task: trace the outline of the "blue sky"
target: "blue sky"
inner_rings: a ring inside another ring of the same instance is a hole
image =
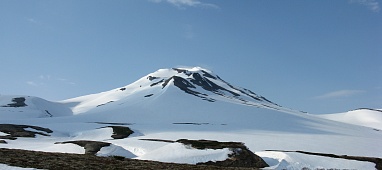
[[[12,1],[2,0],[0,4],[0,95],[14,94],[38,96],[50,100],[60,100],[100,92],[127,85],[141,77],[158,69],[180,66],[200,66],[212,70],[222,78],[232,84],[252,90],[283,106],[314,113],[327,113],[342,112],[362,107],[382,108],[382,17],[381,2],[376,0],[309,0],[305,1],[297,0],[255,0],[230,1],[216,0],[74,0],[56,1],[58,0]]]

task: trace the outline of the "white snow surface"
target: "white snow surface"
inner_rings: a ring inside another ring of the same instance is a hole
[[[263,169],[282,170],[286,169],[289,170],[300,170],[304,168],[315,169],[339,169],[339,164],[342,169],[375,169],[375,163],[370,163],[359,161],[350,160],[333,158],[324,157],[297,153],[288,153],[288,154],[281,152],[256,152],[256,154],[260,156],[267,162],[270,167],[267,167]]]
[[[328,114],[318,115],[320,117],[331,120],[347,123],[362,126],[373,128],[377,129],[382,130],[382,109],[358,109],[356,110],[350,111],[343,113]]]
[[[112,145],[105,147],[101,148],[101,149],[98,153],[97,151],[97,156],[122,156],[128,158],[134,158],[137,156],[132,153],[128,151],[122,147],[118,146],[112,144]]]
[[[38,170],[34,168],[25,168],[19,167],[11,166],[4,164],[0,164],[0,169],[3,170]]]
[[[152,151],[142,156],[136,158],[136,159],[147,160],[152,160],[156,161],[165,162],[182,163],[195,164],[201,162],[206,162],[211,161],[215,162],[218,161],[222,161],[228,158],[228,155],[232,153],[228,148],[213,150],[215,149],[207,149],[203,150],[195,149],[191,148],[179,143],[171,143],[159,148]]]
[[[115,155],[130,158],[194,164],[200,162],[214,161],[226,159],[231,151],[227,149],[211,150],[213,149],[199,150],[190,148],[178,143],[173,143],[149,141],[139,139],[158,139],[175,141],[179,139],[190,139],[194,140],[203,139],[209,140],[242,142],[253,152],[259,155],[271,166],[266,169],[300,169],[304,167],[314,168],[361,169],[375,169],[373,163],[323,157],[291,152],[273,152],[264,150],[275,150],[302,151],[354,156],[382,157],[382,132],[370,128],[352,124],[329,120],[325,118],[304,113],[280,106],[249,90],[240,87],[236,87],[223,80],[211,71],[199,67],[175,69],[161,69],[142,78],[126,86],[108,91],[56,102],[51,102],[36,97],[20,96],[0,96],[0,106],[11,104],[14,97],[25,97],[27,106],[23,107],[0,107],[0,118],[0,124],[21,124],[38,126],[50,129],[54,132],[47,136],[38,135],[34,138],[19,138],[15,140],[6,140],[7,144],[0,144],[0,148],[13,148],[48,152],[85,153],[84,148],[73,144],[54,144],[60,142],[78,140],[91,140],[112,143],[109,147],[102,148],[96,155],[105,156]],[[114,131],[110,127],[117,123],[123,123],[117,126],[128,126],[136,133],[124,139],[115,139],[111,137]],[[380,127],[381,123],[375,122],[376,116],[368,113],[361,116],[366,124],[375,121],[373,128]],[[45,110],[48,110],[51,116],[47,115]],[[339,114],[338,119],[343,115]]]

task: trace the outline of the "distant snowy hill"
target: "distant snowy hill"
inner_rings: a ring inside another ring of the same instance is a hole
[[[41,98],[28,96],[20,96],[0,95],[0,116],[3,118],[13,118],[17,119],[24,118],[34,118],[51,117],[68,116],[72,115],[72,110],[67,107],[61,103],[48,101]]]
[[[0,138],[5,144],[0,144],[1,147],[53,152],[86,153],[91,151],[103,156],[112,155],[118,155],[136,159],[143,159],[192,164],[211,161],[213,162],[226,160],[240,149],[224,148],[216,149],[196,149],[177,142],[181,139],[198,140],[202,139],[225,142],[241,142],[251,151],[258,155],[270,166],[266,169],[299,169],[306,168],[315,169],[319,168],[356,169],[375,169],[375,163],[307,154],[306,152],[369,157],[382,157],[382,135],[381,131],[366,127],[330,120],[332,118],[315,116],[281,106],[250,90],[236,86],[225,81],[211,71],[198,67],[184,68],[161,69],[145,76],[129,85],[108,91],[79,97],[57,102],[51,102],[36,97],[20,96],[0,96]],[[378,118],[374,112],[361,116],[367,124]],[[19,137],[8,129],[22,131],[23,128],[29,136],[35,135],[35,138]],[[85,144],[91,140],[91,146],[100,145],[102,149],[97,151]],[[134,133],[125,134],[130,128]]]
[[[382,109],[374,109],[362,108],[343,113],[329,114],[318,115],[318,116],[323,118],[341,122],[357,125],[362,126],[369,127],[377,129],[382,130]]]

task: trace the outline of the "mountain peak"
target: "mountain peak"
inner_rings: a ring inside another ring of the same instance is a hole
[[[183,77],[183,76],[187,77],[195,73],[211,78],[216,79],[219,77],[216,75],[211,71],[207,69],[201,67],[195,66],[197,67],[176,67],[168,69],[160,69],[155,72],[151,74],[149,74],[149,76],[156,77],[167,77],[178,76]]]
[[[221,78],[210,70],[199,67],[180,67],[174,68],[160,69],[143,77],[129,85],[109,91],[87,96],[85,96],[67,100],[66,102],[77,103],[81,103],[75,112],[77,113],[84,112],[90,109],[106,105],[113,105],[122,106],[130,100],[135,102],[139,101],[143,103],[149,101],[153,102],[156,100],[167,100],[167,98],[188,98],[193,101],[198,100],[203,100],[209,102],[224,102],[248,106],[296,113],[297,111],[285,108],[272,102],[264,97],[250,90],[232,85]],[[189,98],[190,95],[195,98]]]
[[[247,89],[239,87],[236,87],[225,81],[211,71],[207,69],[200,67],[177,67],[179,68],[164,69],[160,69],[157,71],[146,76],[146,81],[150,80],[150,87],[160,87],[163,89],[170,86],[174,86],[184,92],[195,96],[207,101],[212,102],[219,101],[223,101],[242,104],[250,106],[263,107],[279,110],[281,107],[262,96],[259,95]]]

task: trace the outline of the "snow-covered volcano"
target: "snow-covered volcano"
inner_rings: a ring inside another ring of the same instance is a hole
[[[284,108],[247,89],[234,86],[225,81],[215,74],[208,70],[198,67],[191,68],[182,68],[162,69],[143,77],[135,82],[126,86],[102,93],[85,96],[80,97],[63,101],[65,103],[69,103],[73,109],[73,113],[78,114],[87,112],[101,106],[110,105],[114,108],[117,107],[123,107],[127,105],[135,105],[140,102],[143,103],[155,100],[162,97],[162,95],[172,95],[172,97],[181,100],[181,98],[192,96],[193,100],[204,100],[210,102],[225,102],[257,107],[262,108],[269,108],[275,110],[280,110],[290,112],[296,112],[289,109]]]
[[[0,147],[56,152],[85,153],[84,149],[67,141],[88,140],[106,142],[112,144],[100,150],[97,155],[119,155],[131,158],[183,163],[193,163],[224,160],[228,155],[232,154],[232,150],[222,149],[195,150],[173,142],[182,139],[189,139],[193,140],[204,139],[209,140],[243,142],[250,150],[263,158],[270,165],[269,169],[335,168],[346,169],[374,169],[375,163],[313,155],[299,152],[283,152],[287,151],[300,151],[343,155],[373,157],[382,157],[382,134],[380,130],[326,119],[283,107],[250,90],[236,86],[227,82],[209,70],[198,67],[192,68],[182,68],[162,69],[149,74],[126,86],[100,93],[88,95],[57,102],[50,102],[39,98],[23,96],[0,96],[0,124],[32,125],[47,128],[54,131],[46,136],[37,135],[35,139],[21,137],[16,140],[5,139],[6,144],[0,144]],[[130,127],[135,133],[126,138],[113,138],[116,126]],[[8,132],[2,131],[0,137],[5,136]],[[36,131],[33,126],[28,128],[32,131]]]

